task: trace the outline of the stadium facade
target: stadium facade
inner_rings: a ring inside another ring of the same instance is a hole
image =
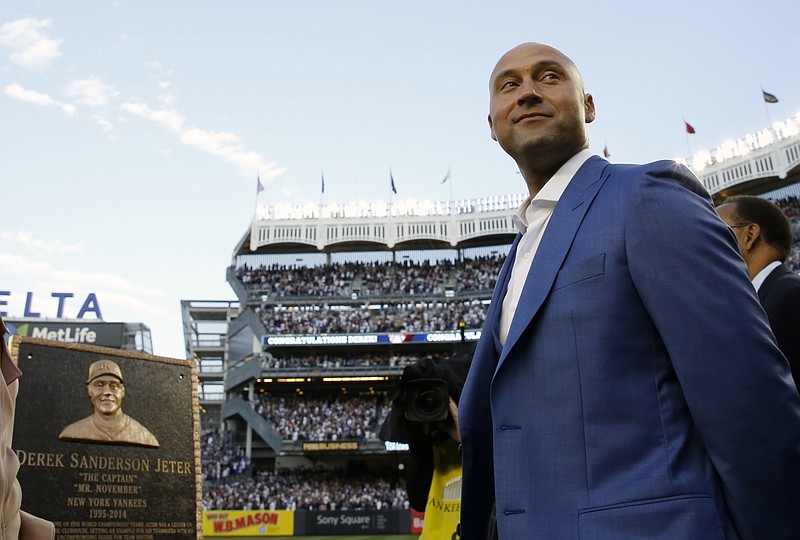
[[[425,356],[448,357],[479,338],[483,315],[491,295],[489,286],[477,291],[459,282],[459,270],[465,262],[485,259],[495,272],[497,261],[504,259],[515,232],[509,216],[524,198],[520,195],[411,206],[369,205],[335,205],[310,211],[302,207],[265,209],[235,247],[227,279],[239,300],[218,302],[182,301],[186,355],[199,361],[203,430],[223,426],[243,434],[250,459],[265,466],[322,459],[337,461],[387,459],[397,466],[396,446],[386,445],[376,437],[381,414],[364,430],[369,433],[343,439],[317,438],[282,434],[255,410],[258,399],[293,401],[299,395],[330,402],[350,396],[369,400],[385,413],[404,366]],[[317,268],[337,283],[335,291],[313,288],[286,294],[285,286],[270,281],[269,276],[307,272]],[[370,272],[399,273],[447,266],[427,285],[384,286],[366,283]],[[385,324],[370,328],[361,320],[361,326],[327,331],[318,322],[332,313],[353,315],[361,319],[380,319]],[[428,311],[447,315],[435,324],[406,324],[399,320],[410,313],[423,318]],[[309,323],[275,329],[275,318],[283,320],[294,315]],[[346,277],[337,274],[344,268],[356,268]],[[385,322],[387,313],[394,323]]]

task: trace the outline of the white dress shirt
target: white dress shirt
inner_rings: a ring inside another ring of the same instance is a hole
[[[568,160],[544,185],[536,195],[525,200],[511,219],[523,235],[517,246],[516,255],[501,310],[499,332],[500,343],[504,345],[526,280],[534,257],[556,205],[567,186],[578,170],[593,154],[585,148]]]
[[[758,292],[763,283],[771,272],[776,268],[781,265],[781,261],[773,261],[765,267],[753,278],[752,283],[756,290]]]

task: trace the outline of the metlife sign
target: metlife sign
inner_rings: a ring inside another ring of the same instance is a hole
[[[17,335],[63,342],[98,346],[121,349],[123,342],[124,323],[95,323],[73,322],[30,321],[14,319],[6,319],[5,321],[12,335]]]

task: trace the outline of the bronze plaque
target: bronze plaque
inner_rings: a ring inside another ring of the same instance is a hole
[[[199,424],[196,369],[193,362],[104,348],[13,336],[9,347],[22,372],[17,403],[13,446],[20,460],[19,480],[23,491],[22,510],[55,523],[58,540],[150,540],[202,538]]]

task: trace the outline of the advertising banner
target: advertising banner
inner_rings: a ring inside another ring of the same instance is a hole
[[[273,335],[263,336],[262,347],[283,346],[302,346],[349,345],[400,344],[443,343],[454,343],[462,341],[461,331],[445,331],[443,332],[419,333],[387,333],[365,334],[332,334],[310,335]],[[464,341],[476,341],[480,338],[481,330],[466,330],[463,337]]]
[[[424,524],[424,512],[421,512],[411,509],[411,534],[421,534],[423,530]]]
[[[359,441],[306,441],[302,443],[302,450],[305,452],[340,451],[359,451]]]
[[[294,536],[294,512],[286,510],[276,510],[272,511],[262,510],[247,511],[241,510],[229,510],[203,511],[203,533],[205,537],[282,536]]]
[[[123,342],[124,323],[84,322],[25,321],[11,318],[4,320],[12,333],[18,336],[52,340],[68,343],[75,343],[121,349]]]
[[[305,535],[357,535],[380,534],[399,534],[398,511],[394,510],[371,510],[357,511],[304,511]],[[404,528],[408,527],[407,523]]]
[[[23,491],[22,509],[56,524],[56,538],[96,540],[142,540],[195,539],[201,536],[199,438],[197,379],[194,362],[91,346],[12,336],[9,348],[21,371],[13,443],[20,465],[18,477]]]

